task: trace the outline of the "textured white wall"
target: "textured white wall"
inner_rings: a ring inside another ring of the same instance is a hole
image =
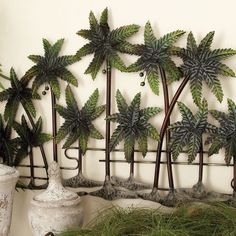
[[[236,4],[234,0],[221,1],[207,0],[190,1],[186,0],[173,1],[169,0],[162,1],[158,0],[134,1],[96,0],[68,0],[0,0],[0,61],[4,75],[8,73],[12,65],[20,78],[33,63],[26,57],[31,54],[43,54],[42,38],[46,38],[52,42],[60,38],[65,38],[65,43],[63,49],[63,54],[73,54],[86,42],[75,34],[79,29],[88,28],[88,14],[92,9],[97,17],[106,6],[109,10],[110,25],[116,27],[133,23],[141,25],[140,32],[130,41],[143,43],[143,29],[147,20],[151,21],[157,36],[179,29],[193,32],[197,40],[202,38],[208,31],[216,30],[213,48],[236,48],[236,38],[235,15]],[[130,100],[137,92],[142,91],[143,101],[143,106],[163,106],[162,94],[158,97],[153,95],[148,87],[139,87],[140,80],[138,74],[128,74],[115,71],[113,75],[113,95],[118,87]],[[101,92],[100,104],[105,102],[105,77],[100,73],[95,81],[91,80],[90,76],[83,74],[91,58],[88,56],[81,61],[71,66],[71,71],[78,77],[79,87],[73,89],[81,106],[96,87]],[[29,201],[36,192],[17,192],[13,217],[12,236],[25,236],[30,235],[26,215]],[[232,175],[232,168],[209,167],[204,170],[204,181],[210,189],[226,192],[232,192],[229,185]],[[88,152],[86,156],[84,169],[87,177],[103,180],[104,176],[104,165],[98,162],[99,159],[104,158],[103,154]],[[197,180],[197,168],[190,166],[180,167],[174,167],[174,174],[177,186],[191,187]],[[223,103],[219,104],[209,91],[205,89],[205,94],[211,108],[226,109],[226,97],[231,98],[236,101],[236,95],[234,90],[236,83],[233,78],[223,78],[222,83],[226,94]],[[44,121],[44,130],[50,133],[51,127],[50,118],[50,96],[42,96],[42,101],[35,103],[38,110],[38,116],[42,116]],[[137,168],[136,177],[146,182],[152,183],[154,167],[149,165],[144,165]],[[115,169],[112,165],[112,173],[121,176],[128,176],[128,164],[118,164]],[[188,86],[180,99],[188,105],[192,104]],[[62,150],[59,154],[62,165],[73,166],[73,162],[65,160]],[[105,124],[104,119],[100,118],[95,122],[100,129],[104,133]],[[164,115],[152,119],[153,124],[155,124],[159,129]],[[52,160],[51,143],[46,146],[47,159]],[[211,158],[212,161],[221,162],[223,158],[223,152]],[[161,182],[164,186],[167,182],[164,168],[162,168]],[[92,141],[89,146],[103,146],[105,141]],[[235,58],[226,62],[236,71]],[[64,93],[65,84],[62,82],[62,95],[59,103],[64,104]],[[134,57],[124,56],[125,62],[129,64],[134,61]],[[171,96],[179,84],[175,83],[171,87],[170,91]],[[38,150],[36,149],[37,162],[42,164]],[[178,44],[184,46],[186,42],[186,35]],[[71,176],[76,173],[65,171],[64,176]],[[176,115],[172,117],[173,121],[179,118],[179,113],[175,111]],[[156,144],[150,140],[150,148],[156,148]],[[155,158],[154,155],[149,154],[146,158],[151,160]],[[123,158],[122,153],[116,154],[115,158]],[[115,102],[113,101],[112,113],[116,110]],[[5,108],[1,102],[0,112]],[[20,120],[21,109],[16,119]],[[26,170],[21,169],[22,174],[27,173]],[[45,174],[39,171],[39,175]],[[59,123],[63,122],[59,118]]]

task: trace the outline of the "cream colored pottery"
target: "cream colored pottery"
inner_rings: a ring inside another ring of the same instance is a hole
[[[12,215],[13,197],[14,199],[15,186],[17,181],[19,177],[19,175],[18,171],[11,167],[0,164],[0,236],[8,236],[9,234],[11,222]]]
[[[28,214],[29,220],[30,225],[34,236],[43,236],[49,232],[58,233],[70,228],[78,227],[82,225],[82,211],[81,200],[79,196],[75,193],[64,188],[61,182],[61,173],[59,165],[55,162],[52,162],[49,167],[49,184],[47,189],[43,192],[33,198]]]

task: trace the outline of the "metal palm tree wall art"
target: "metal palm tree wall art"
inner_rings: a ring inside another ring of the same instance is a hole
[[[236,192],[236,151],[235,130],[236,104],[228,98],[228,113],[209,109],[206,99],[202,91],[204,84],[212,92],[218,102],[222,102],[224,96],[219,76],[235,77],[235,73],[222,61],[236,54],[234,49],[211,49],[215,32],[210,32],[197,44],[192,32],[188,33],[186,49],[178,47],[174,44],[186,33],[181,30],[176,30],[158,38],[154,34],[151,24],[147,22],[144,28],[144,44],[131,44],[127,40],[139,31],[140,26],[133,24],[111,30],[108,21],[108,12],[107,8],[102,11],[99,21],[91,11],[89,17],[89,29],[78,30],[77,34],[89,41],[73,55],[59,56],[64,40],[62,39],[51,45],[48,40],[43,39],[44,55],[32,55],[28,57],[35,63],[20,80],[12,68],[8,77],[0,73],[0,77],[10,81],[10,87],[5,89],[1,82],[0,102],[6,101],[4,116],[0,115],[0,161],[8,165],[17,165],[24,157],[29,156],[31,173],[29,187],[36,188],[34,168],[33,147],[40,147],[45,167],[47,171],[47,161],[42,144],[52,138],[53,142],[53,159],[58,161],[57,150],[57,144],[64,139],[63,149],[69,150],[74,143],[78,143],[78,174],[71,178],[64,180],[65,185],[72,187],[90,187],[102,185],[100,182],[84,178],[82,171],[83,157],[87,150],[97,149],[88,147],[89,138],[102,139],[103,135],[95,126],[93,122],[96,118],[105,120],[105,148],[98,149],[105,152],[105,180],[102,187],[96,191],[91,191],[90,194],[110,200],[122,197],[135,198],[140,197],[172,206],[180,201],[201,199],[205,200],[210,196],[203,184],[203,171],[204,161],[203,154],[207,152],[210,156],[216,154],[221,148],[225,149],[225,157],[226,165],[231,165],[232,158],[234,167],[232,185],[234,196]],[[137,93],[129,104],[120,89],[112,97],[112,90],[114,79],[112,75],[112,68],[125,73],[138,72],[140,76],[144,78],[140,85],[145,86],[146,80],[152,92],[158,96],[161,88],[163,92],[163,104],[165,116],[159,132],[149,121],[150,117],[155,117],[163,109],[156,107],[147,107],[141,108],[141,93]],[[66,68],[89,54],[93,54],[93,58],[84,73],[90,74],[93,80],[98,76],[98,72],[102,69],[105,79],[106,105],[98,105],[99,91],[95,90],[80,110],[76,100],[76,96],[69,85],[78,86],[77,78]],[[139,189],[152,188],[136,180],[134,173],[135,154],[138,150],[144,158],[149,151],[148,142],[149,137],[157,141],[155,168],[153,185],[151,192],[142,193]],[[181,152],[186,152],[190,164],[199,156],[199,170],[197,183],[190,189],[180,190],[175,188],[172,168]],[[52,108],[52,136],[42,132],[42,120],[37,115],[33,100],[41,98],[37,92],[40,86],[45,84],[44,96],[50,89]],[[110,152],[117,151],[116,146],[120,143],[124,143],[123,148],[118,150],[124,152],[124,157],[131,167],[128,179],[121,179],[111,175]],[[166,155],[166,159],[169,193],[163,198],[160,194],[160,167],[163,162],[162,157],[164,151]],[[188,83],[194,104],[198,107],[196,114],[178,99]],[[65,92],[66,107],[62,106],[56,103],[61,94],[60,83],[61,79],[68,83]],[[122,58],[123,53],[139,56],[137,60],[127,67]],[[169,124],[173,109],[177,105],[183,119]],[[15,120],[19,105],[23,107],[26,117],[22,115],[21,124]],[[180,83],[172,98],[168,95],[171,82]],[[111,105],[115,96],[118,110],[115,114],[111,114]],[[57,113],[64,119],[63,124],[57,129]],[[209,123],[208,119],[210,115],[220,123],[215,125]],[[111,135],[110,122],[114,122],[117,126]],[[181,61],[180,66],[176,64],[173,58],[177,56]],[[15,138],[12,137],[12,128],[19,135]],[[202,148],[210,144],[208,152]],[[166,142],[165,151],[163,147],[164,137]],[[30,121],[31,127],[29,127],[26,118]],[[105,110],[106,114],[101,116]]]
[[[105,109],[105,105],[97,106],[99,95],[98,89],[96,89],[82,108],[80,111],[71,89],[69,85],[68,85],[65,92],[66,100],[67,107],[66,108],[57,104],[56,109],[60,116],[62,116],[65,120],[61,127],[59,129],[56,137],[56,141],[59,142],[67,136],[66,142],[64,143],[63,148],[67,148],[77,141],[78,141],[79,150],[79,162],[78,175],[64,181],[64,184],[67,186],[76,188],[77,187],[88,187],[101,186],[100,182],[87,179],[83,176],[82,171],[82,155],[85,155],[89,138],[100,139],[104,138],[102,134],[96,129],[92,122],[97,118],[103,113]]]

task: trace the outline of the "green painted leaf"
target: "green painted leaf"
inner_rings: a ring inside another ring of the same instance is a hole
[[[111,31],[110,36],[110,40],[115,43],[121,43],[126,39],[133,35],[134,34],[139,31],[140,26],[133,24],[131,25],[123,26]]]
[[[199,53],[203,52],[207,50],[210,50],[211,45],[214,37],[214,33],[216,32],[213,31],[211,32],[209,32],[201,41],[198,47],[198,49]]]
[[[79,144],[80,150],[81,150],[83,155],[86,153],[88,141],[88,135],[86,135],[82,133],[79,137]]]
[[[150,22],[148,21],[145,26],[144,37],[145,45],[152,47],[155,41],[157,40],[153,32]]]
[[[137,140],[139,148],[139,149],[142,153],[142,156],[145,157],[147,153],[147,145],[148,147],[147,142],[147,137],[145,136],[141,136],[143,137],[139,137]]]
[[[131,158],[133,154],[134,149],[134,145],[135,141],[134,138],[130,137],[129,138],[125,138],[124,142],[124,146],[125,160],[126,158],[127,162],[130,162],[131,160]]]
[[[219,63],[218,69],[218,73],[224,76],[228,76],[235,77],[235,74],[233,70],[226,65],[222,63]]]
[[[50,47],[50,56],[56,57],[58,56],[61,49],[63,45],[64,41],[64,39],[59,39],[55,44]]]
[[[157,71],[153,70],[148,70],[147,73],[147,78],[149,85],[151,89],[154,94],[159,95],[159,76]]]
[[[77,34],[82,37],[86,39],[87,39],[91,40],[92,38],[92,34],[91,30],[81,29],[83,30],[78,31]]]
[[[102,54],[95,54],[93,59],[91,63],[89,65],[85,72],[85,74],[91,74],[93,81],[96,78],[97,74],[101,67],[103,63],[105,58],[104,57]]]
[[[51,88],[56,98],[59,99],[60,97],[60,86],[58,81],[56,77],[52,77],[49,82]]]
[[[202,93],[202,83],[201,79],[196,78],[191,80],[190,81],[190,89],[192,94],[193,100],[196,105],[199,105],[200,101],[201,103]]]
[[[83,57],[90,54],[94,53],[94,49],[91,44],[92,43],[89,43],[85,45],[77,51],[76,55],[78,56],[76,57]]]
[[[197,50],[197,46],[196,41],[191,31],[188,35],[187,40],[187,50],[189,50],[193,52],[196,52]]]
[[[115,149],[116,146],[123,140],[124,136],[124,134],[120,125],[119,124],[113,133],[110,140],[109,146],[109,150],[110,152]]]

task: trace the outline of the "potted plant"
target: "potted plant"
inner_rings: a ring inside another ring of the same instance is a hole
[[[57,113],[65,119],[64,123],[61,126],[57,134],[56,141],[59,142],[66,137],[67,137],[66,141],[63,146],[63,148],[67,148],[77,141],[79,149],[79,166],[77,175],[69,179],[64,180],[64,184],[67,186],[76,188],[77,187],[87,187],[100,186],[101,184],[100,182],[87,179],[83,176],[82,171],[82,156],[86,154],[87,148],[87,144],[90,137],[97,139],[103,139],[102,135],[95,127],[92,122],[103,113],[105,109],[104,105],[97,106],[99,95],[99,91],[96,89],[82,108],[81,110],[79,109],[70,86],[68,85],[65,92],[67,108],[59,105],[56,106]]]

